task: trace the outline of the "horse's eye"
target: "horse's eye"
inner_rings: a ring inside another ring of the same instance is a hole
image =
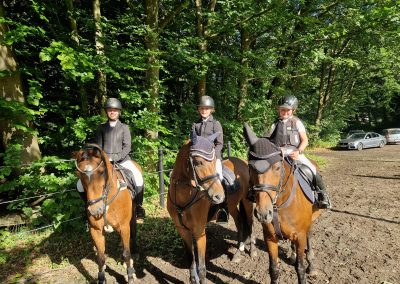
[[[194,165],[197,166],[202,166],[203,165],[202,161],[198,160],[194,160]]]
[[[282,163],[276,163],[273,165],[273,169],[276,171],[280,171],[282,165],[280,164]]]

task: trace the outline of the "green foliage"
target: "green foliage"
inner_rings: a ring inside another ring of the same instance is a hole
[[[157,154],[160,146],[164,149],[164,178],[168,182],[169,171],[173,166],[178,149],[188,138],[191,125],[197,119],[198,81],[204,77],[206,82],[206,94],[214,98],[217,106],[215,115],[223,125],[225,143],[231,142],[233,156],[246,157],[247,148],[242,137],[242,122],[249,122],[258,135],[262,135],[277,117],[276,106],[279,98],[288,92],[296,95],[301,100],[297,114],[306,124],[311,146],[334,145],[342,131],[352,127],[375,130],[396,125],[400,118],[399,49],[400,41],[398,7],[393,1],[347,1],[335,2],[227,0],[218,1],[213,11],[204,5],[202,13],[195,13],[194,4],[187,5],[177,14],[169,14],[177,10],[177,1],[163,1],[158,20],[149,24],[144,2],[138,2],[131,8],[124,2],[103,1],[101,7],[101,20],[103,51],[99,53],[94,40],[96,34],[92,6],[84,1],[73,1],[74,12],[69,11],[63,2],[35,0],[31,1],[10,1],[5,8],[5,16],[0,21],[9,27],[0,43],[13,49],[22,80],[21,90],[26,98],[24,103],[0,98],[1,120],[9,123],[10,127],[22,134],[22,139],[12,139],[0,155],[0,179],[7,182],[0,184],[0,194],[9,200],[53,193],[40,206],[39,215],[31,208],[29,199],[9,204],[8,209],[22,210],[39,224],[51,223],[57,226],[67,224],[61,222],[79,214],[81,206],[75,192],[58,193],[66,189],[74,189],[76,180],[73,165],[62,160],[69,160],[71,152],[80,148],[82,144],[92,141],[98,124],[103,120],[99,83],[100,73],[105,75],[107,97],[119,97],[124,105],[121,120],[130,126],[132,134],[132,156],[143,168],[146,187],[146,197],[155,196],[158,190]],[[28,134],[38,136],[43,159],[28,167],[21,167],[20,154],[23,149],[23,139]],[[0,71],[0,78],[6,82],[14,76],[14,72]],[[77,37],[73,40],[70,19],[77,20]],[[196,22],[206,23],[204,34],[200,34]],[[146,135],[150,132],[156,133],[159,139],[151,139]],[[206,48],[200,51],[199,44],[204,44]],[[223,155],[227,157],[227,144]],[[161,26],[169,18],[167,25]]]

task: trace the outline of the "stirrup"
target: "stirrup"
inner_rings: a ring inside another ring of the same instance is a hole
[[[137,205],[136,208],[136,215],[137,219],[144,219],[145,217],[145,210],[141,205]]]
[[[225,208],[220,208],[217,213],[217,215],[216,222],[219,223],[227,223],[229,219],[229,215]]]
[[[321,196],[321,200],[318,200],[318,207],[322,209],[331,209],[332,207],[332,205],[329,197],[326,193],[322,193],[321,191],[322,198]]]

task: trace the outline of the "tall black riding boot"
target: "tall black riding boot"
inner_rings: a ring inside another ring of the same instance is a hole
[[[323,181],[322,177],[318,171],[315,176],[315,185],[317,189],[318,195],[318,206],[321,208],[325,209],[329,209],[332,207],[331,204],[329,196],[326,190],[326,186],[324,182]]]
[[[221,203],[219,208],[217,212],[217,216],[216,221],[218,223],[227,223],[229,219],[229,214],[228,205],[227,198],[228,200],[228,195],[227,188],[229,185],[223,180],[222,184],[224,189],[225,197],[223,203]]]
[[[143,204],[144,192],[144,186],[138,187],[140,186],[136,187],[136,194],[135,198],[136,202],[136,217],[139,219],[144,219],[145,217],[145,211],[142,205]]]

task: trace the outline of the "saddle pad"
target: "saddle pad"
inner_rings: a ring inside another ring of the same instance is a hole
[[[237,191],[240,187],[239,179],[238,181],[233,171],[227,167],[225,166],[223,166],[222,172],[224,180],[223,183],[222,183],[228,194],[231,194]]]
[[[314,204],[316,200],[315,197],[315,191],[313,191],[310,185],[307,180],[306,181],[302,174],[300,174],[299,170],[296,166],[294,173],[298,181],[303,192],[309,201],[313,204]]]

